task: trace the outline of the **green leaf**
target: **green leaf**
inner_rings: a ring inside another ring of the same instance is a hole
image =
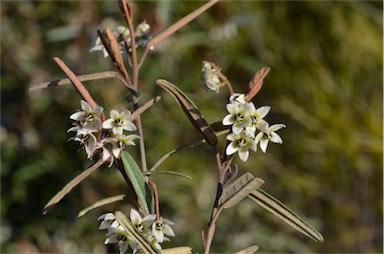
[[[200,133],[210,146],[216,146],[218,142],[217,135],[216,137],[215,133],[206,121],[195,105],[193,103],[183,92],[174,85],[168,81],[161,79],[156,80],[157,85],[158,85],[174,96],[177,101],[182,108],[185,113],[190,121],[193,125]]]
[[[121,159],[123,163],[124,168],[131,182],[137,196],[140,204],[143,208],[149,214],[153,213],[152,198],[152,194],[149,188],[144,179],[144,177],[140,169],[134,160],[127,151],[122,151],[121,155]]]
[[[102,199],[95,202],[91,205],[85,208],[79,212],[78,217],[81,217],[91,210],[95,209],[96,208],[100,207],[104,205],[109,204],[114,202],[123,200],[125,196],[124,194],[119,194],[121,195],[118,195]]]
[[[246,197],[253,191],[259,188],[264,182],[262,179],[256,178],[251,174],[247,172],[226,188],[221,196],[219,200],[219,205],[220,205],[225,209],[229,208],[235,205]]]
[[[165,249],[161,250],[161,253],[164,254],[191,254],[192,252],[192,248],[188,246],[180,246],[182,247],[177,247]]]
[[[249,247],[239,251],[234,254],[252,254],[256,253],[256,251],[260,248],[256,245],[253,245]]]
[[[43,214],[46,214],[50,208],[54,206],[56,204],[67,194],[76,186],[83,180],[102,165],[102,162],[98,161],[93,165],[89,168],[84,171],[79,175],[73,179],[60,191],[44,206],[43,210]]]
[[[150,175],[155,174],[167,174],[175,176],[177,176],[189,179],[189,180],[193,180],[191,179],[193,178],[185,174],[177,172],[171,171],[154,171],[149,173]]]
[[[139,247],[144,253],[155,254],[157,253],[161,253],[142,233],[137,230],[137,229],[131,222],[122,212],[118,211],[115,212],[115,217],[117,221],[124,229],[129,235],[130,237],[134,238],[134,239]]]
[[[266,192],[261,189],[256,189],[248,196],[258,203],[264,208],[277,216],[285,222],[297,230],[315,241],[319,242],[323,242],[324,240],[323,236],[317,231],[305,222],[296,214],[288,208],[282,203],[278,200],[270,195]]]

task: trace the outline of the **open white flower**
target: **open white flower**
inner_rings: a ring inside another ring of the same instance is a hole
[[[174,223],[168,220],[161,217],[160,219],[155,221],[152,225],[152,233],[156,240],[160,243],[168,239],[163,235],[175,236],[175,235],[170,225],[174,225]]]
[[[82,111],[80,111],[73,113],[70,117],[70,119],[80,122],[81,126],[86,129],[97,129],[101,128],[101,121],[100,116],[103,111],[103,107],[97,106],[94,110],[86,101],[82,100],[81,101],[81,105]]]
[[[123,134],[123,130],[131,131],[135,131],[137,129],[135,125],[129,120],[131,113],[129,110],[125,110],[120,113],[119,112],[115,110],[111,110],[110,113],[110,118],[104,121],[102,125],[103,129],[112,129],[113,134]]]
[[[239,156],[241,160],[245,161],[248,159],[249,155],[249,149],[256,151],[257,149],[257,144],[253,138],[246,132],[244,131],[239,134],[231,133],[227,136],[227,140],[231,141],[231,143],[227,146],[226,151],[226,155],[231,155],[237,152],[238,152]]]
[[[155,220],[156,219],[156,215],[155,214],[151,214],[143,218],[142,219],[140,215],[135,209],[131,209],[130,215],[130,219],[133,225],[141,232],[148,233],[149,227]]]
[[[68,139],[69,141],[72,140],[80,142],[84,147],[85,150],[87,154],[87,159],[91,159],[94,153],[98,148],[97,146],[98,144],[96,136],[93,134],[97,132],[97,129],[86,129],[78,125],[71,128],[66,132],[69,132],[76,131],[76,136]]]
[[[265,153],[266,152],[269,141],[273,142],[274,143],[279,143],[279,144],[283,143],[282,139],[276,132],[277,130],[287,127],[283,124],[276,124],[269,126],[267,123],[261,130],[261,132],[257,135],[255,139],[256,143],[259,143],[260,141],[260,146],[261,150]]]
[[[222,120],[223,125],[232,125],[232,132],[236,134],[240,134],[243,130],[245,128],[251,125],[252,124],[252,120],[249,114],[250,110],[250,106],[248,103],[244,104],[233,104],[231,103],[226,105],[227,110],[229,113],[228,115],[224,117],[223,122]]]
[[[134,134],[128,135],[124,135],[120,134],[122,135],[117,135],[113,137],[106,138],[101,141],[103,144],[108,143],[112,145],[112,152],[115,157],[115,158],[119,158],[120,156],[121,151],[128,145],[132,145],[135,146],[134,140],[140,138],[139,136]]]
[[[270,106],[263,106],[256,109],[256,108],[253,103],[249,103],[250,107],[250,110],[249,115],[252,121],[250,126],[248,127],[246,127],[246,131],[252,135],[253,136],[255,136],[255,133],[257,129],[260,129],[267,124],[268,124],[263,118],[268,114],[271,108]]]

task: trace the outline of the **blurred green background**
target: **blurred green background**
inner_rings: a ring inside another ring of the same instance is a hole
[[[209,123],[220,120],[226,115],[225,105],[229,95],[223,90],[218,94],[207,93],[199,86],[201,62],[207,60],[217,63],[231,82],[236,92],[243,92],[252,75],[263,66],[271,66],[261,91],[253,100],[256,106],[270,105],[272,109],[266,120],[271,123],[285,123],[288,127],[279,132],[284,141],[283,145],[271,144],[266,155],[257,150],[245,164],[236,157],[240,173],[250,172],[266,181],[264,188],[300,215],[324,235],[325,243],[316,243],[297,232],[249,199],[224,212],[218,220],[212,251],[230,253],[257,243],[262,253],[383,253],[382,211],[383,155],[382,131],[383,125],[383,1],[304,1],[298,2],[270,1],[225,1],[219,3],[158,46],[148,57],[141,72],[141,104],[159,94],[163,99],[143,115],[144,130],[149,166],[153,165],[161,155],[182,144],[198,140],[199,136],[172,98],[154,84],[156,79],[164,78],[176,84],[194,100]],[[97,231],[99,214],[118,209],[128,212],[128,207],[121,202],[92,211],[81,219],[75,218],[80,209],[101,198],[126,192],[126,186],[116,170],[103,167],[84,181],[45,216],[40,213],[45,203],[69,181],[90,165],[83,150],[78,151],[78,144],[66,141],[71,135],[65,132],[71,125],[68,116],[80,107],[80,97],[71,85],[29,92],[29,85],[66,77],[51,58],[58,56],[78,75],[115,69],[110,60],[99,53],[88,53],[96,37],[96,29],[104,29],[106,24],[126,24],[115,1],[1,1],[1,252],[28,253],[35,252],[78,253],[82,252],[105,253],[108,249],[103,244],[105,232]],[[175,222],[176,237],[162,247],[189,245],[196,251],[202,252],[200,241],[201,229],[206,228],[215,193],[216,172],[214,155],[208,146],[203,145],[193,150],[185,150],[171,157],[158,169],[178,172],[192,176],[193,180],[158,174],[152,178],[158,185],[163,216]],[[147,20],[154,35],[200,6],[204,2],[147,1],[134,3],[136,21]],[[108,112],[115,107],[132,107],[125,102],[127,92],[118,81],[112,79],[85,83],[96,100]],[[138,158],[138,149],[130,146],[129,151]],[[222,150],[226,137],[220,137]]]

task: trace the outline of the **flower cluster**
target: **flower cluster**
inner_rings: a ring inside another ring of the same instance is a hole
[[[174,232],[170,226],[174,225],[174,223],[166,219],[162,218],[156,220],[156,214],[151,214],[143,218],[142,219],[140,215],[135,209],[131,209],[130,215],[130,219],[131,223],[135,226],[137,230],[145,236],[157,249],[161,250],[162,248],[160,244],[166,241],[171,241],[165,235],[171,236],[175,236]],[[120,254],[126,253],[129,246],[135,254],[139,250],[139,246],[137,244],[135,240],[117,221],[113,213],[107,213],[102,215],[97,219],[102,221],[99,227],[99,230],[107,230],[107,238],[103,244],[110,244],[117,243],[119,248]]]
[[[203,61],[201,73],[201,78],[200,82],[202,87],[207,90],[210,91],[214,91],[218,93],[219,92],[219,88],[223,86],[223,84],[220,80],[219,76],[218,76],[216,71],[209,62]]]
[[[94,154],[101,149],[102,151],[101,156],[102,162],[109,160],[111,166],[114,158],[120,158],[120,152],[128,145],[135,145],[134,140],[139,138],[139,136],[134,134],[126,135],[125,136],[124,131],[134,131],[138,128],[129,119],[132,112],[125,110],[119,113],[119,112],[115,110],[110,111],[110,118],[102,122],[100,117],[103,112],[103,108],[99,106],[93,108],[86,102],[82,100],[81,105],[82,110],[74,113],[70,117],[70,119],[74,120],[73,126],[67,132],[76,132],[76,136],[69,139],[80,142],[83,146],[90,160]]]
[[[150,30],[150,26],[144,21],[137,26],[135,33],[136,39],[136,47],[145,47],[148,41],[152,38],[150,34],[149,35]],[[115,30],[113,31],[112,32],[119,44],[119,48],[121,53],[123,53],[125,48],[125,42],[127,42],[130,44],[126,46],[130,49],[128,50],[131,51],[130,38],[130,32],[128,28],[123,26],[117,26]],[[100,38],[101,37],[97,37],[95,44],[90,50],[90,52],[97,51],[103,51],[104,57],[108,57],[108,53],[103,44]]]
[[[231,132],[226,139],[232,142],[226,147],[226,154],[231,155],[237,152],[241,160],[246,161],[249,156],[249,149],[255,151],[257,150],[257,144],[260,143],[261,150],[265,153],[267,149],[268,143],[270,141],[274,143],[282,143],[282,138],[275,132],[278,130],[286,126],[283,124],[276,124],[269,126],[268,122],[263,119],[269,112],[271,108],[268,106],[263,106],[256,109],[255,105],[251,102],[246,102],[244,94],[239,94],[235,93],[230,97],[229,102],[226,106],[227,110],[229,113],[222,121],[223,125],[231,126]]]

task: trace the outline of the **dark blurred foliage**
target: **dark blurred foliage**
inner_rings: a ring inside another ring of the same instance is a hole
[[[263,66],[271,66],[271,71],[265,80],[263,89],[253,100],[256,106],[269,105],[273,108],[267,119],[270,123],[285,123],[288,127],[280,131],[284,145],[270,145],[267,155],[258,150],[245,164],[236,158],[241,173],[248,171],[266,181],[264,188],[299,214],[325,236],[325,243],[315,243],[298,233],[250,200],[245,200],[222,214],[218,221],[212,252],[233,252],[257,243],[263,252],[298,253],[382,253],[382,174],[383,80],[382,15],[383,5],[381,1],[315,1],[287,2],[225,1],[215,6],[162,43],[150,54],[141,72],[141,103],[159,94],[163,99],[144,114],[143,119],[149,166],[153,165],[161,155],[182,144],[198,140],[199,136],[172,98],[154,84],[156,78],[165,78],[176,84],[194,100],[209,122],[221,120],[226,114],[225,105],[228,97],[225,90],[218,94],[206,93],[199,85],[201,62],[207,60],[216,62],[234,86],[236,92],[242,92],[253,74]],[[52,58],[58,55],[77,75],[115,69],[110,60],[99,53],[88,53],[96,37],[96,28],[103,29],[108,24],[125,24],[116,2],[108,1],[1,1],[1,232],[2,252],[28,253],[33,252],[106,252],[104,232],[98,231],[97,217],[102,213],[118,209],[127,212],[129,208],[121,203],[97,209],[77,220],[76,215],[82,208],[101,198],[126,192],[127,188],[116,170],[103,167],[85,180],[45,216],[40,213],[44,204],[71,179],[91,164],[76,143],[68,142],[69,115],[78,109],[80,97],[71,85],[29,92],[28,86],[65,77]],[[159,187],[162,215],[175,222],[176,237],[162,247],[189,245],[201,253],[200,232],[207,225],[215,191],[216,173],[214,154],[205,144],[196,149],[183,151],[170,158],[159,169],[179,172],[192,176],[193,180],[159,174],[152,177]],[[148,20],[154,35],[198,7],[202,2],[145,1],[134,4],[137,21]],[[107,113],[115,107],[131,107],[126,101],[127,92],[118,81],[112,79],[85,83],[92,95]],[[138,158],[138,149],[130,146],[129,151]]]

